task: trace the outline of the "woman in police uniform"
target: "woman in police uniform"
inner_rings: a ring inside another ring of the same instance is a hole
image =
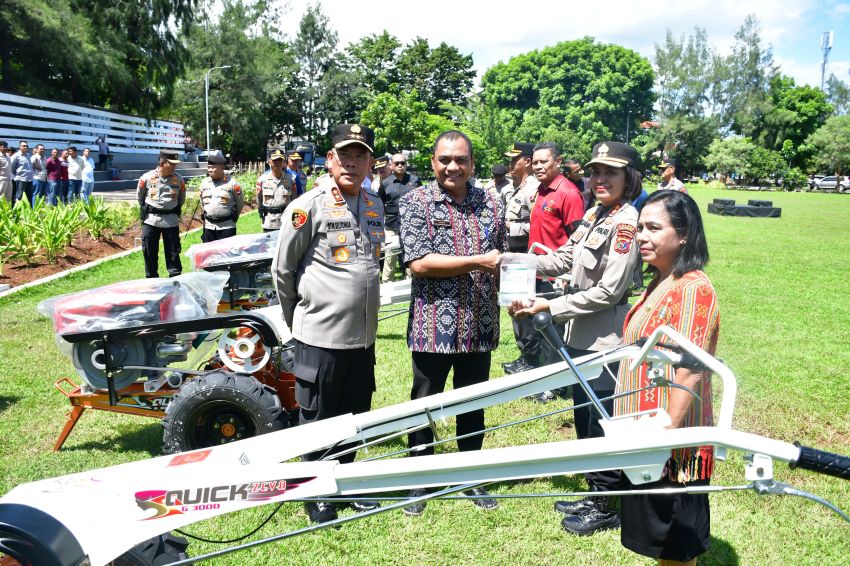
[[[511,315],[517,317],[529,316],[544,311],[550,312],[557,323],[567,323],[565,341],[570,355],[576,357],[622,345],[623,322],[629,309],[627,301],[640,258],[634,240],[639,212],[629,203],[640,194],[642,183],[637,152],[626,144],[610,141],[594,145],[591,161],[584,167],[590,171],[590,187],[600,204],[589,209],[570,239],[552,255],[538,257],[538,273],[549,276],[569,275],[569,288],[564,296],[551,300],[536,298],[530,301],[515,301],[509,309]],[[568,532],[583,535],[620,526],[619,516],[606,497],[594,497],[572,502],[556,502],[555,509],[566,514],[561,524]],[[579,439],[605,436],[592,406],[575,409],[576,434]],[[617,488],[620,478],[619,471],[605,471],[585,474],[591,491],[608,491]],[[589,382],[599,399],[613,396],[615,382],[611,376],[618,371],[616,366]],[[581,387],[573,386],[573,399],[576,406],[590,402]],[[602,402],[609,414],[613,414],[613,399]]]

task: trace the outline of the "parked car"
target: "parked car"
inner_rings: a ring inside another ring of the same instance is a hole
[[[814,175],[814,174],[809,176],[808,181],[809,189],[814,191],[817,187],[817,185],[824,176],[820,174]]]
[[[842,193],[850,187],[850,179],[846,176],[839,176],[832,175],[828,176],[824,176],[815,182],[817,190],[836,190]]]

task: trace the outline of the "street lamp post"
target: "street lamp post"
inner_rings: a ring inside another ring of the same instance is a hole
[[[212,71],[218,69],[226,69],[231,68],[230,64],[225,66],[219,66],[208,69],[205,75],[205,104],[206,126],[206,150],[208,155],[210,148],[210,136],[209,113],[208,95],[209,91],[209,76]]]
[[[630,110],[627,111],[626,132],[626,137],[625,141],[627,145],[629,142],[629,136],[630,116]]]

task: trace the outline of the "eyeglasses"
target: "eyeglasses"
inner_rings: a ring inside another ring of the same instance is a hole
[[[395,162],[394,160],[393,165],[405,165],[408,163],[405,161],[399,161]]]

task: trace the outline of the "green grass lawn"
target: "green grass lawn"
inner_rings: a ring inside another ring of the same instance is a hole
[[[850,268],[850,196],[802,193],[753,193],[696,188],[691,190],[704,212],[711,198],[767,198],[783,209],[781,219],[731,218],[705,214],[711,257],[707,271],[717,290],[721,308],[721,330],[718,354],[737,375],[739,387],[735,425],[738,429],[845,454],[850,453]],[[0,300],[0,485],[0,494],[19,483],[159,455],[162,430],[158,422],[144,418],[91,412],[84,416],[60,453],[51,451],[69,404],[51,385],[62,376],[76,376],[71,364],[54,346],[52,326],[34,310],[38,302],[51,296],[144,276],[141,254],[135,254]],[[434,501],[418,519],[390,512],[333,530],[322,531],[213,560],[212,564],[601,564],[646,564],[651,562],[621,548],[618,531],[583,538],[565,535],[549,498],[502,500],[498,511],[484,512],[466,501]],[[850,558],[850,526],[825,508],[804,499],[730,492],[712,495],[712,549],[701,559],[701,564],[846,564]],[[381,322],[378,339],[378,388],[373,404],[374,408],[407,400],[411,378],[410,359],[405,343],[406,316]],[[487,434],[485,448],[574,438],[571,417],[555,416]],[[850,512],[850,491],[846,482],[777,465],[775,478],[819,495]],[[206,537],[225,539],[250,531],[272,508],[263,507],[192,526],[186,530]],[[583,481],[567,477],[495,485],[491,490],[503,494],[583,490]],[[288,503],[255,537],[268,536],[307,525],[301,505]],[[543,407],[521,400],[487,410],[488,425],[542,413]],[[492,377],[502,376],[501,363],[517,356],[507,315],[503,313],[501,345],[493,355]],[[718,463],[714,484],[744,484],[742,454],[731,452],[728,462]],[[255,212],[240,220],[240,233],[260,230]],[[193,542],[188,550],[195,555],[219,549],[217,545]],[[200,237],[189,236],[183,250]]]

